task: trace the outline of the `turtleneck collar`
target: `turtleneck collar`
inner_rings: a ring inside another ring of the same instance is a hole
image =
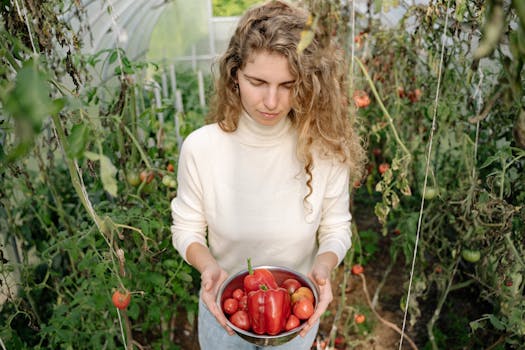
[[[268,126],[260,124],[251,117],[243,110],[239,119],[239,124],[235,133],[241,143],[251,146],[262,147],[274,145],[282,142],[291,127],[291,122],[288,117],[282,119],[275,125]]]

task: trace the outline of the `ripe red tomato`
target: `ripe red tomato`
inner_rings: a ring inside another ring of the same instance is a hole
[[[408,95],[409,100],[413,103],[414,103],[420,100],[422,93],[420,89],[418,88],[417,88],[414,90],[409,92]]]
[[[365,315],[361,314],[356,314],[354,317],[354,319],[357,324],[361,324],[361,323],[365,322],[366,318]]]
[[[112,297],[112,301],[115,307],[122,310],[127,308],[131,300],[131,294],[127,290],[123,292],[122,292],[118,290],[113,293]]]
[[[313,293],[310,288],[306,287],[307,286],[303,286],[299,288],[291,295],[291,303],[294,304],[300,300],[305,298],[311,302],[312,304],[316,301],[315,300]]]
[[[140,178],[141,182],[146,182],[147,184],[151,183],[151,182],[154,178],[155,174],[153,172],[143,171],[140,174]]]
[[[384,174],[390,167],[388,163],[381,163],[378,168],[378,170],[380,174]]]
[[[300,321],[298,317],[293,314],[290,314],[285,324],[285,331],[288,331],[293,329],[299,326],[300,325]]]
[[[354,264],[351,270],[352,274],[359,275],[357,274],[361,274],[365,271],[364,270],[363,266],[359,264]]]
[[[398,86],[397,89],[398,96],[401,98],[404,98],[406,96],[404,87],[400,86]]]
[[[243,296],[245,295],[244,291],[240,288],[238,288],[234,290],[232,294],[233,298],[239,301],[240,301]]]
[[[303,298],[299,300],[293,305],[293,314],[298,318],[301,320],[307,320],[314,312],[314,307],[313,302],[312,302],[307,298]]]
[[[239,301],[239,307],[238,305],[239,310],[242,310],[247,311],[248,307],[248,296],[245,294],[244,294]]]
[[[281,285],[282,288],[286,289],[289,293],[289,294],[293,294],[296,290],[302,286],[300,282],[297,280],[293,278],[289,278],[284,281],[283,282]]]
[[[168,172],[174,172],[174,165],[170,163],[169,162],[166,168]]]
[[[241,329],[246,330],[250,330],[251,326],[250,320],[247,312],[243,310],[239,310],[233,314],[230,318],[230,322],[235,326]]]
[[[228,298],[224,300],[223,305],[223,310],[225,314],[231,315],[235,313],[238,309],[239,303],[237,299],[232,298]]]

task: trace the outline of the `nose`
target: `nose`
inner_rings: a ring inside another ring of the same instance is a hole
[[[263,102],[265,106],[268,110],[272,110],[276,108],[278,105],[279,96],[278,95],[278,88],[276,87],[268,87],[264,97]]]

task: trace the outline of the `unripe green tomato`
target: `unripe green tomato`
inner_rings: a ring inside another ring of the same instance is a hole
[[[435,198],[438,194],[439,192],[437,188],[428,186],[430,187],[427,187],[425,192],[424,194],[424,198],[427,200],[431,200]]]
[[[475,263],[480,260],[481,254],[479,250],[465,249],[464,248],[461,252],[461,254],[462,258],[468,262],[473,263]]]
[[[138,173],[134,171],[129,171],[126,176],[126,179],[129,185],[135,187],[139,185],[141,181]]]
[[[172,176],[166,175],[164,177],[163,175],[162,181],[163,185],[164,185],[171,188],[176,187],[176,181]]]

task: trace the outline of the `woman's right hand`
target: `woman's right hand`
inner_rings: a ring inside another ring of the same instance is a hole
[[[222,327],[232,336],[234,333],[232,328],[227,325],[225,316],[220,306],[216,301],[218,291],[221,285],[226,279],[228,275],[217,263],[213,263],[206,266],[201,273],[201,297],[203,301]]]

